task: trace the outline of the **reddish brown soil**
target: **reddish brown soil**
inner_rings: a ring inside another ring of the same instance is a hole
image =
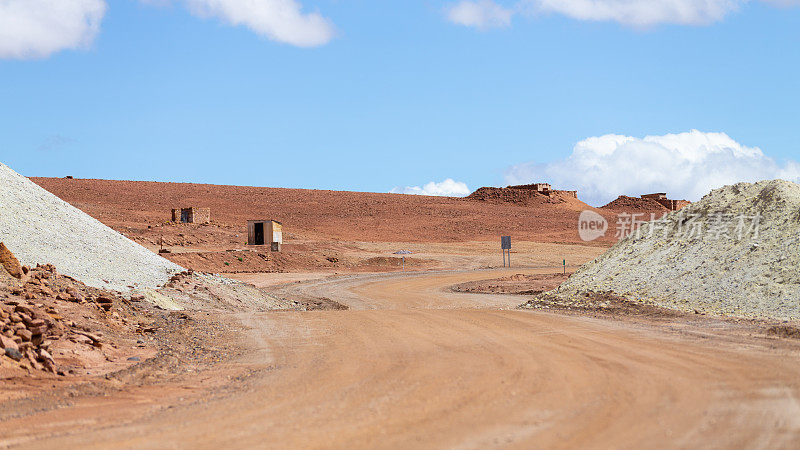
[[[284,239],[301,238],[312,239],[321,237],[343,241],[410,242],[450,242],[494,240],[501,234],[511,234],[518,240],[549,242],[581,243],[577,230],[577,219],[581,210],[592,208],[576,199],[557,199],[537,194],[537,201],[524,205],[453,198],[370,193],[172,183],[70,179],[32,178],[34,182],[98,219],[132,237],[148,235],[147,226],[155,226],[169,221],[171,208],[182,206],[210,207],[213,226],[198,229],[189,234],[168,236],[191,245],[204,244],[230,248],[230,244],[243,244],[246,240],[246,221],[253,219],[275,219],[284,223]],[[613,222],[615,214],[606,210],[594,209]],[[609,237],[600,245],[608,245],[613,239]]]
[[[556,310],[564,312],[571,312],[617,318],[625,316],[646,317],[653,319],[691,318],[696,315],[668,309],[644,303],[631,301],[619,296],[608,293],[594,293],[571,299],[561,299],[549,294],[568,278],[572,273],[531,273],[526,274],[517,274],[505,277],[467,282],[455,285],[450,288],[455,292],[461,292],[491,294],[505,294],[534,296],[521,305],[520,308],[533,309]],[[800,329],[791,326],[775,325],[765,330],[768,336],[800,339]],[[759,326],[764,324],[756,322]]]
[[[253,250],[237,250],[175,253],[161,255],[180,265],[198,271],[217,273],[261,273],[284,272],[300,269],[307,269],[311,268],[353,272],[372,271],[393,271],[402,270],[403,264],[401,257],[389,257],[377,256],[359,260],[342,256],[313,255],[302,251],[295,251],[298,246],[290,245],[284,247],[284,252],[272,252],[265,249]],[[407,257],[405,261],[405,269],[431,268],[435,266],[434,262],[420,259]]]
[[[140,294],[127,299],[114,292],[88,287],[70,277],[59,274],[53,265],[42,265],[31,269],[18,280],[9,276],[0,267],[0,330],[3,347],[18,349],[19,355],[0,350],[0,421],[56,406],[77,394],[96,395],[99,391],[114,392],[123,384],[150,384],[173,376],[184,379],[187,373],[194,373],[199,364],[205,367],[232,356],[221,335],[228,328],[206,312],[192,316],[182,311],[167,311],[151,304]],[[188,307],[200,305],[214,311],[246,308],[249,313],[271,309],[317,310],[347,308],[328,298],[312,298],[289,301],[275,298],[252,286],[216,281],[186,271],[175,276],[157,293]]]
[[[632,301],[611,293],[598,292],[589,293],[577,298],[565,299],[554,296],[548,293],[541,293],[520,306],[523,308],[545,310],[557,310],[567,312],[573,312],[581,314],[596,314],[601,316],[618,318],[626,316],[645,317],[656,320],[681,318],[686,319],[693,316],[692,314],[669,309],[646,303]]]
[[[800,339],[800,328],[788,325],[776,325],[767,329],[767,335],[781,337],[785,338]]]
[[[656,442],[691,443],[695,446],[792,448],[800,439],[797,412],[800,342],[766,335],[761,325],[640,308],[605,294],[564,301],[539,296],[527,307],[573,312],[558,315],[512,308],[522,299],[506,295],[465,295],[445,289],[455,284],[500,277],[510,284],[532,281],[516,268],[503,270],[335,276],[272,287],[270,294],[226,284],[204,284],[207,275],[185,273],[172,279],[162,291],[195,308],[183,312],[147,311],[154,321],[141,329],[158,344],[158,354],[122,371],[71,382],[73,375],[48,379],[4,378],[0,392],[16,399],[0,402],[0,445],[48,448],[238,446],[375,448],[380,447],[644,447]],[[578,211],[557,205],[534,208],[453,199],[169,184],[53,180],[49,189],[142,243],[164,236],[180,249],[174,258],[203,258],[203,251],[238,259],[235,247],[243,242],[244,219],[267,215],[283,220],[288,229],[286,254],[261,257],[264,265],[297,264],[300,258],[343,264],[325,249],[312,252],[307,246],[337,238],[341,249],[368,236],[388,242],[486,238],[495,241],[497,228],[469,228],[479,223],[500,224],[518,237],[541,240],[569,237]],[[208,226],[162,225],[174,203],[217,207],[216,223]],[[55,308],[89,308],[81,312],[103,325],[115,317],[100,306],[53,300]],[[298,310],[340,304],[344,311],[267,311],[308,299],[313,302]],[[395,264],[396,259],[371,259],[366,264]],[[525,275],[547,274],[547,270],[529,269]],[[777,335],[794,335],[794,330],[781,328]]]
[[[161,255],[182,266],[198,271],[218,273],[261,272],[259,273],[281,272],[285,270],[285,265],[282,260],[281,254],[261,251],[257,252],[245,251],[223,251],[219,252],[191,252]]]
[[[497,294],[533,295],[542,293],[556,288],[572,274],[570,273],[563,274],[559,273],[548,273],[544,274],[517,274],[506,277],[468,282],[453,286],[452,290],[456,292],[463,292]]]
[[[504,295],[467,295],[450,292],[445,287],[489,277],[508,277],[513,271],[469,271],[399,276],[395,274],[344,276],[285,287],[274,294],[296,292],[339,299],[349,311],[261,311],[229,305],[175,314],[176,324],[167,341],[179,346],[124,371],[73,386],[58,380],[43,385],[37,394],[0,404],[0,445],[51,448],[180,447],[216,446],[257,447],[267,442],[281,448],[470,447],[646,447],[654,442],[691,442],[696,446],[793,448],[800,438],[797,417],[798,341],[768,337],[756,325],[680,315],[623,317],[614,320],[570,314],[552,314],[514,309],[520,298]],[[175,292],[202,291],[190,278],[175,281]]]
[[[617,222],[618,210],[592,208],[574,197],[556,191],[549,196],[529,190],[501,189],[497,197],[494,188],[481,189],[467,199],[390,194],[127,181],[33,178],[36,183],[133,240],[155,251],[162,245],[172,253],[162,255],[186,268],[212,273],[313,271],[352,272],[402,270],[401,260],[390,253],[409,244],[449,244],[496,241],[499,235],[511,235],[517,249],[524,242],[589,245],[598,248],[608,247],[616,241],[613,228],[604,237],[589,243],[582,242],[576,230],[580,211],[591,209],[602,215],[612,224]],[[284,226],[284,246],[281,254],[247,246],[246,221],[259,218],[280,220]],[[212,224],[178,224],[171,222],[171,208],[181,206],[211,207]],[[444,261],[440,256],[407,257],[406,270],[463,268],[470,258],[464,256],[458,261]],[[653,211],[665,210],[658,202],[649,201]],[[629,212],[647,212],[638,204]]]
[[[497,204],[507,204],[531,207],[545,207],[549,205],[561,205],[567,208],[581,210],[590,208],[587,204],[570,195],[555,191],[548,194],[541,193],[537,191],[529,189],[486,187],[481,187],[467,197],[466,200],[487,202]]]
[[[19,280],[0,274],[0,331],[3,335],[4,343],[18,350],[23,357],[19,360],[8,354],[0,354],[0,378],[7,380],[34,374],[43,377],[100,374],[122,369],[134,363],[130,358],[137,360],[152,356],[154,349],[144,343],[143,334],[151,320],[147,312],[113,292],[88,287],[69,277],[58,274],[52,265],[43,265],[31,269]],[[13,397],[19,388],[13,382],[0,392],[0,399]]]
[[[619,197],[601,208],[603,209],[624,212],[639,213],[643,212],[648,213],[654,213],[660,215],[669,211],[668,209],[655,200],[636,197],[631,197],[623,195]]]

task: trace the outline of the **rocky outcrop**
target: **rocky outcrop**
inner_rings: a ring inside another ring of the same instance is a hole
[[[622,212],[654,212],[663,214],[669,210],[660,203],[652,199],[621,195],[616,199],[601,208]]]
[[[488,187],[482,187],[464,198],[471,201],[480,201],[499,204],[511,204],[521,206],[535,206],[549,204],[561,204],[565,203],[576,198],[574,191],[549,191],[546,193],[531,189],[520,187],[511,186],[506,188]]]
[[[101,342],[84,328],[60,315],[54,304],[58,302],[66,302],[82,304],[89,308],[96,308],[111,314],[115,301],[115,293],[90,288],[70,278],[57,273],[54,266],[47,264],[34,267],[18,281],[6,278],[10,283],[0,283],[0,358],[5,357],[20,363],[25,368],[57,373],[58,369],[51,353],[51,342],[74,338],[74,336],[85,336],[92,340],[91,344],[96,347],[102,346]]]

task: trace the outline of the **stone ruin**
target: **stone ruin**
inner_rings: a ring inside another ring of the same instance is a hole
[[[205,208],[190,207],[186,208],[172,208],[172,221],[180,223],[196,223],[203,224],[211,222],[210,213],[210,208]]]
[[[549,196],[553,194],[560,194],[565,195],[571,197],[577,198],[577,191],[565,190],[556,190],[552,189],[551,185],[547,183],[532,183],[534,184],[518,185],[509,186],[505,189],[526,190],[531,190]]]
[[[558,190],[552,189],[551,185],[547,183],[533,183],[535,184],[517,185],[509,186],[505,188],[487,187],[480,188],[465,198],[467,200],[514,204],[525,206],[533,206],[547,204],[553,204],[564,203],[572,199],[577,199],[577,191]]]
[[[653,200],[659,203],[669,210],[672,211],[676,211],[690,204],[690,202],[686,200],[678,200],[668,199],[666,193],[654,193],[652,194],[646,194],[641,196],[641,198]]]

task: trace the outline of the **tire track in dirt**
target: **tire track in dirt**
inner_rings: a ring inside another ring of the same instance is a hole
[[[126,424],[114,425],[97,418],[96,424],[79,425],[70,435],[48,436],[36,443],[45,446],[238,446],[319,448],[370,447],[434,447],[477,448],[491,446],[542,447],[793,447],[800,441],[797,394],[800,387],[800,367],[797,349],[785,347],[770,351],[768,344],[691,336],[632,322],[509,309],[518,297],[457,294],[446,290],[451,284],[502,275],[501,270],[488,273],[441,273],[407,276],[361,276],[296,284],[292,289],[307,295],[323,294],[352,306],[348,311],[287,311],[256,313],[247,318],[249,345],[265,346],[249,364],[256,375],[231,394],[202,403],[180,404]]]

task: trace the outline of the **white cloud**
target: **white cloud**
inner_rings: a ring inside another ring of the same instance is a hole
[[[456,24],[484,29],[502,27],[506,27],[510,25],[513,11],[502,6],[491,0],[479,0],[475,1],[463,0],[445,8],[446,17],[450,21]]]
[[[576,144],[571,155],[564,159],[543,164],[527,163],[510,167],[505,179],[510,185],[537,181],[550,182],[556,188],[577,189],[579,197],[590,204],[601,206],[622,194],[637,195],[654,192],[667,192],[671,198],[683,198],[694,201],[712,189],[737,182],[779,178],[794,181],[800,181],[800,163],[793,161],[780,163],[767,156],[758,148],[741,145],[723,133],[706,133],[694,130],[685,133],[639,138],[617,135],[606,135],[586,139]]]
[[[0,0],[0,58],[21,59],[43,58],[61,50],[81,48],[90,45],[99,31],[107,6],[104,0]]]
[[[782,7],[800,6],[800,0],[761,0],[763,1],[777,6]]]
[[[534,13],[558,13],[578,20],[597,21],[612,21],[627,25],[638,27],[645,27],[660,24],[703,25],[713,23],[721,20],[728,14],[737,10],[741,4],[748,0],[523,0],[522,4],[528,7]]]
[[[293,0],[183,0],[193,14],[204,17],[216,17],[231,25],[237,26],[242,25],[263,36],[276,41],[302,47],[310,47],[322,45],[327,43],[334,37],[334,28],[330,21],[317,12],[303,13],[301,4]]]
[[[430,182],[421,187],[419,186],[407,186],[403,188],[395,187],[389,192],[416,195],[441,196],[462,197],[469,195],[471,191],[465,183],[455,181],[449,178],[440,182]]]
[[[780,7],[800,6],[800,0],[518,0],[511,7],[504,7],[491,0],[463,0],[445,9],[447,19],[452,22],[483,29],[510,25],[513,16],[519,14],[538,16],[545,14],[559,14],[573,19],[587,21],[610,21],[633,27],[644,28],[664,24],[687,25],[706,25],[721,21],[728,15],[737,11],[744,5],[754,1],[758,1]]]

